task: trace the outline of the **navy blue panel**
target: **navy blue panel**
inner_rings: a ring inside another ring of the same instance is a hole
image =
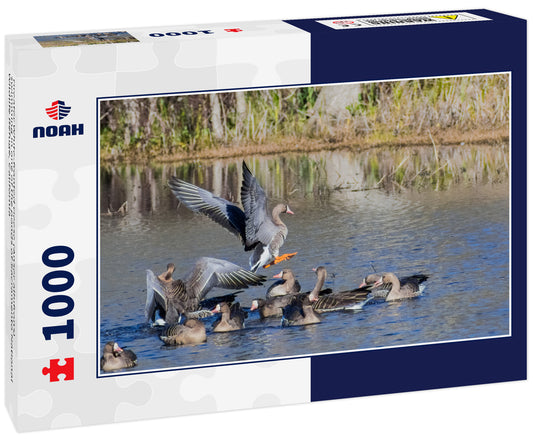
[[[313,20],[293,20],[287,22],[311,33],[311,83],[327,83],[437,76],[506,70],[510,69],[510,58],[507,35],[508,29],[516,26],[521,21],[484,10],[482,11],[468,11],[486,17],[493,17],[498,19],[487,21],[459,23],[334,30]]]
[[[510,71],[512,80],[511,141],[512,175],[511,179],[512,229],[511,313],[512,337],[500,338],[317,356],[311,357],[311,397],[313,401],[358,396],[525,379],[526,375],[526,138],[526,21],[484,10],[468,11],[494,20],[493,21],[391,27],[347,30],[334,30],[311,20],[296,20],[288,22],[311,33],[312,83],[326,83]]]
[[[484,340],[392,349],[379,351],[366,351],[336,355],[313,357],[311,361],[311,395],[312,401],[420,390],[524,379],[526,375],[526,356],[523,350],[517,351],[512,339],[503,339]]]

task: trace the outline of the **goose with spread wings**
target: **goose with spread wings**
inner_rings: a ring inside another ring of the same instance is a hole
[[[252,286],[262,285],[266,277],[244,269],[228,261],[214,258],[202,257],[197,260],[194,266],[185,279],[172,279],[175,266],[172,262],[167,265],[167,271],[157,276],[151,270],[147,270],[147,298],[145,308],[146,321],[155,321],[157,310],[165,323],[176,323],[180,321],[182,315],[192,318],[212,315],[209,310],[201,311],[202,305],[208,292],[214,287],[228,289],[243,289]]]
[[[244,210],[223,198],[214,195],[210,192],[199,187],[174,177],[169,181],[169,186],[173,193],[186,207],[195,212],[204,214],[241,239],[244,246],[245,251],[253,251],[250,260],[250,270],[254,272],[260,267],[268,267],[290,258],[297,253],[284,254],[280,256],[279,252],[288,234],[288,229],[279,216],[283,213],[294,214],[287,204],[277,204],[269,215],[268,211],[266,194],[243,160],[243,177],[241,189],[241,201]]]

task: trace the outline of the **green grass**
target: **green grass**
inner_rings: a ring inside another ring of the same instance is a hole
[[[181,155],[200,156],[207,152],[227,147],[281,143],[285,140],[308,139],[328,145],[362,140],[368,145],[398,144],[405,138],[420,137],[429,143],[428,133],[445,137],[448,132],[467,134],[478,131],[490,132],[495,129],[507,129],[509,124],[509,78],[507,74],[500,74],[373,83],[345,87],[358,89],[357,99],[345,106],[345,116],[339,117],[326,107],[319,107],[317,102],[327,87],[308,87],[225,93],[218,93],[215,102],[212,95],[206,94],[106,101],[101,103],[101,154],[103,159],[117,159],[129,161],[156,159]]]

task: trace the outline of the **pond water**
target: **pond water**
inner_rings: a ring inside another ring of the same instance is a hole
[[[509,335],[509,184],[506,176],[490,181],[490,174],[448,182],[446,188],[398,188],[394,191],[373,188],[360,156],[350,152],[326,152],[307,155],[247,157],[246,161],[269,196],[270,207],[279,202],[288,202],[295,215],[282,215],[290,232],[281,253],[299,252],[292,260],[261,272],[270,277],[285,267],[292,268],[304,290],[310,290],[316,282],[312,267],[323,265],[330,272],[325,286],[338,290],[355,288],[364,276],[374,270],[395,272],[399,277],[422,272],[430,276],[422,297],[407,301],[368,305],[362,311],[324,314],[322,323],[304,327],[280,328],[280,319],[260,320],[256,312],[249,313],[245,330],[228,333],[211,333],[211,325],[215,317],[204,319],[208,332],[207,342],[198,346],[165,347],[158,337],[160,331],[144,323],[144,307],[146,296],[146,268],[161,274],[169,261],[176,264],[175,278],[185,277],[197,257],[208,256],[226,259],[244,266],[248,265],[248,254],[243,251],[238,239],[213,222],[180,206],[166,184],[173,174],[231,200],[239,201],[242,158],[152,167],[120,167],[101,170],[100,197],[102,215],[100,225],[100,345],[113,340],[132,349],[139,357],[139,365],[130,372],[310,354]],[[254,298],[263,297],[270,280],[262,287],[248,289],[237,296],[242,306],[248,308]],[[116,210],[126,200],[129,209],[124,216],[106,216],[107,209]],[[214,289],[209,296],[226,294],[224,289]]]

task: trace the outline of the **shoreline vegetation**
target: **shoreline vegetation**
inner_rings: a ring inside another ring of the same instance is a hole
[[[102,165],[166,163],[260,155],[341,150],[363,152],[386,148],[399,150],[434,145],[435,154],[446,147],[468,145],[501,145],[509,142],[509,74],[492,74],[471,76],[294,88],[141,98],[103,101],[100,110],[100,156]]]

